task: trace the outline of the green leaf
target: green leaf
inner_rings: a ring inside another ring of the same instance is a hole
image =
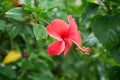
[[[120,66],[116,66],[112,67],[109,74],[110,76],[110,80],[120,80],[120,75],[119,77],[120,73]]]
[[[10,9],[10,10],[5,13],[7,14],[16,15],[20,15],[24,14],[24,10],[21,8],[14,8]]]
[[[110,0],[113,2],[117,4],[120,4],[120,0]]]
[[[20,26],[18,26],[11,24],[9,24],[5,27],[8,34],[11,39],[15,38],[20,32],[21,30]]]
[[[0,30],[3,31],[4,31],[6,24],[4,20],[0,20]]]
[[[26,72],[28,70],[32,69],[34,65],[31,65],[33,64],[29,61],[31,60],[25,60],[22,64],[22,72]]]
[[[19,0],[20,3],[29,7],[34,7],[35,1],[33,0]]]
[[[34,24],[36,25],[33,25],[33,31],[36,38],[36,40],[40,41],[41,40],[47,38],[47,34],[44,26],[38,24]]]
[[[10,67],[4,66],[6,67],[0,67],[0,75],[3,75],[9,78],[10,79],[17,77],[16,76],[15,71]]]
[[[33,80],[52,80],[50,77],[44,74],[42,74],[37,72],[34,72],[30,73],[30,75],[28,77]]]
[[[86,21],[90,19],[95,13],[97,10],[99,6],[98,4],[92,3],[88,3],[84,10],[83,9],[82,17],[82,21]]]
[[[109,51],[109,55],[113,57],[116,61],[120,62],[120,43],[114,47]]]
[[[6,15],[6,17],[10,18],[21,21],[24,21],[26,19],[23,17],[24,16],[22,15],[27,13],[22,9],[24,8],[13,8],[11,9],[5,13]]]
[[[65,8],[65,4],[64,6],[63,2],[59,1],[50,1],[48,4],[48,8],[56,8],[57,7],[63,9]],[[53,6],[53,4],[54,4],[54,5]]]
[[[29,26],[25,26],[23,30],[22,28],[22,33],[20,33],[22,37],[26,43],[26,44],[30,46],[32,43],[33,45],[34,39],[34,35],[31,27]]]
[[[107,49],[111,49],[112,48],[120,42],[120,24],[119,19],[120,21],[120,16],[119,15],[115,15],[109,16],[111,15],[107,15],[103,16],[99,16],[94,19],[91,25],[94,33],[96,37],[100,40],[101,44],[102,42],[103,44]]]

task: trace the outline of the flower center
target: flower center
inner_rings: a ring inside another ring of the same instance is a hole
[[[68,40],[68,35],[65,34],[60,37],[65,41],[67,38]]]

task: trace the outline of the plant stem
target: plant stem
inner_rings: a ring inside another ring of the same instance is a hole
[[[36,23],[37,25],[37,20],[39,19],[46,23],[47,24],[51,24],[49,22],[44,19],[40,17],[38,17],[38,14],[33,14],[34,18],[35,16]]]
[[[39,19],[46,23],[47,24],[51,24],[48,22],[44,19],[39,17]]]

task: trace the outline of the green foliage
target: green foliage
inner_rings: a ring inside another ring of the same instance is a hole
[[[44,26],[43,26],[39,24],[34,24],[33,27],[33,31],[35,36],[38,41],[43,40],[41,39],[46,39],[47,38],[47,34]]]
[[[84,10],[83,11],[82,16],[82,20],[83,22],[89,20],[93,15],[96,16],[94,15],[97,10],[99,6],[98,4],[92,3],[88,3]]]
[[[19,33],[20,33],[21,29],[20,27],[17,27],[17,25],[11,24],[7,24],[6,27],[5,27],[8,34],[11,39],[15,38]]]
[[[120,78],[119,73],[120,75],[120,66],[115,66],[111,68],[110,73],[110,80],[114,80],[112,79],[116,80],[119,80]]]
[[[110,0],[113,2],[117,4],[120,4],[120,1],[118,0]]]
[[[5,29],[5,27],[6,25],[4,20],[0,20],[0,31],[4,31]]]
[[[120,57],[120,21],[119,23],[120,17],[120,11],[119,7],[120,5],[120,1],[118,0],[19,0],[19,2],[13,2],[13,0],[0,0],[0,41],[0,80],[119,80],[120,69],[119,65]],[[48,24],[54,19],[58,18],[67,21],[67,17],[68,15],[72,15],[74,17],[82,36],[82,45],[85,46],[90,46],[90,47],[92,51],[89,55],[81,54],[82,53],[78,50],[74,48],[77,48],[73,45],[68,54],[65,58],[62,53],[60,56],[49,56],[47,52],[47,47],[52,41],[53,43],[53,38],[49,37],[45,29]],[[2,62],[7,53],[13,49],[21,51],[22,57],[20,60],[14,63],[3,65]],[[18,4],[22,4],[22,7],[17,7]],[[26,52],[27,58],[25,55]]]
[[[118,44],[109,51],[109,55],[113,57],[115,60],[119,62],[120,58],[120,43]]]
[[[10,18],[21,21],[24,21],[26,19],[23,17],[23,13],[25,16],[25,11],[21,8],[14,8],[10,9],[10,10],[6,12],[6,17]]]
[[[16,77],[16,74],[15,71],[10,67],[9,66],[5,66],[5,67],[0,67],[0,74],[3,75],[5,79],[6,78],[7,79],[8,78],[8,79],[12,79]],[[1,76],[1,77],[3,77]],[[8,77],[6,78],[6,77]],[[4,80],[4,79],[3,80]]]
[[[94,19],[92,24],[91,24],[93,31],[94,32],[96,37],[100,40],[107,49],[111,49],[112,48],[117,44],[120,42],[120,34],[119,36],[120,32],[120,25],[119,21],[120,17],[118,15],[112,16],[108,16],[110,15],[106,16],[99,16]]]

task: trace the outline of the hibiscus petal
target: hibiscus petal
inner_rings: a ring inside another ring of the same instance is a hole
[[[60,55],[63,51],[65,49],[65,45],[64,41],[56,41],[52,43],[48,46],[47,52],[48,50],[48,54],[52,56],[53,55]]]
[[[77,30],[78,32],[77,24],[75,22],[74,18],[72,18],[71,14],[69,17],[68,15],[69,26],[68,24],[69,29],[69,33],[76,33]]]
[[[46,28],[47,33],[52,37],[58,40],[59,40],[63,39],[61,38],[64,33],[65,35],[68,29],[68,26],[67,25],[64,21],[59,19],[56,19],[52,21],[51,24],[49,24]]]
[[[64,52],[64,57],[67,55],[70,48],[72,44],[70,40],[66,39],[68,40],[65,40],[66,48]]]
[[[74,18],[72,18],[71,14],[69,17],[68,15],[69,26],[68,24],[69,29],[68,34],[70,39],[78,46],[80,45],[82,40],[81,41],[81,36],[79,30],[78,32],[77,24],[75,22]]]
[[[71,36],[68,37],[78,46],[80,45],[82,41],[81,38],[80,32],[77,32],[75,33]]]

